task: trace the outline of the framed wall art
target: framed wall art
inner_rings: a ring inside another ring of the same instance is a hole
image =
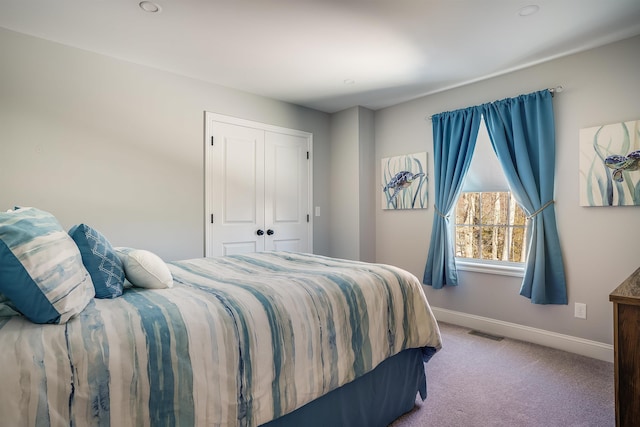
[[[426,209],[428,204],[427,152],[418,153],[385,158],[381,159],[382,167],[382,198],[382,208],[398,210],[403,209]]]
[[[580,154],[579,162],[580,178],[580,206],[640,206],[640,120],[635,120],[581,129],[579,142]]]

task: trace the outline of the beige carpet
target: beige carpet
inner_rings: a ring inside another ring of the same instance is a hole
[[[443,347],[426,365],[428,396],[425,402],[417,400],[414,410],[392,423],[391,427],[457,427],[494,426],[517,427],[540,426],[559,427],[580,426],[606,427],[615,425],[614,398],[614,377],[613,364],[537,345],[509,339],[498,341],[469,334],[469,329],[442,323]]]

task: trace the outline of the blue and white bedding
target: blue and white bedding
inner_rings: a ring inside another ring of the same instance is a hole
[[[288,413],[375,368],[381,361],[408,348],[440,349],[440,333],[419,281],[410,273],[391,266],[348,261],[307,254],[268,252],[216,258],[195,259],[168,263],[175,283],[170,289],[125,288],[122,298],[93,300],[80,314],[64,324],[37,325],[20,316],[0,316],[0,423],[8,426],[257,426]]]

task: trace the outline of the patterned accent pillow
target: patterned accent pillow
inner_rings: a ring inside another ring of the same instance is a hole
[[[158,289],[169,288],[173,287],[173,277],[166,263],[158,256],[150,251],[123,247],[117,247],[115,249],[123,264],[127,280],[135,287]]]
[[[0,213],[0,293],[4,294],[23,315],[35,323],[64,323],[84,309],[94,296],[94,290],[91,278],[83,264],[77,247],[52,214],[33,208],[20,208],[12,211]]]
[[[125,276],[122,263],[110,243],[105,236],[95,229],[85,224],[74,225],[69,231],[69,234],[78,246],[82,257],[82,261],[91,276],[95,290],[95,298],[115,298],[122,295]]]

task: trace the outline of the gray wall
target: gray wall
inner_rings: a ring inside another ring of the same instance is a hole
[[[376,164],[375,159],[375,130],[374,111],[359,106],[358,111],[359,139],[359,178],[361,185],[359,197],[360,234],[359,238],[360,252],[360,260],[370,262],[375,262],[376,258],[375,237],[375,217],[373,213],[377,207],[375,195],[379,187],[375,185],[375,168]]]
[[[479,104],[559,85],[565,90],[554,98],[557,144],[556,185],[555,206],[568,283],[569,306],[548,306],[534,305],[519,295],[520,278],[461,271],[459,286],[435,290],[425,285],[427,296],[433,306],[612,344],[612,306],[608,299],[609,293],[640,265],[640,207],[590,208],[579,206],[578,153],[580,128],[640,119],[640,36],[631,39],[552,61],[541,65],[444,92],[423,97],[375,112],[376,159],[426,150],[428,154],[430,189],[429,209],[410,212],[376,210],[377,261],[402,266],[422,279],[433,218],[433,145],[431,123],[424,118],[440,112]],[[574,302],[587,303],[587,320],[574,318]]]
[[[167,260],[204,256],[204,112],[208,111],[305,131],[313,133],[314,206],[329,207],[329,130],[330,116],[324,113],[183,77],[0,29],[0,210],[16,205],[33,206],[52,212],[66,229],[76,223],[85,222],[103,232],[114,244],[151,249]],[[327,216],[314,217],[314,252],[322,254],[329,253],[329,237]]]
[[[331,183],[330,228],[331,232],[330,247],[331,256],[348,259],[358,260],[360,256],[359,240],[360,232],[359,199],[360,186],[359,173],[358,114],[358,108],[354,107],[337,113],[332,114],[330,138],[331,142],[330,158],[331,168]]]
[[[353,107],[331,115],[331,165],[330,254],[335,257],[373,262],[375,261],[375,216],[371,213],[375,210],[374,161],[375,157],[374,144],[374,112],[363,107]]]

